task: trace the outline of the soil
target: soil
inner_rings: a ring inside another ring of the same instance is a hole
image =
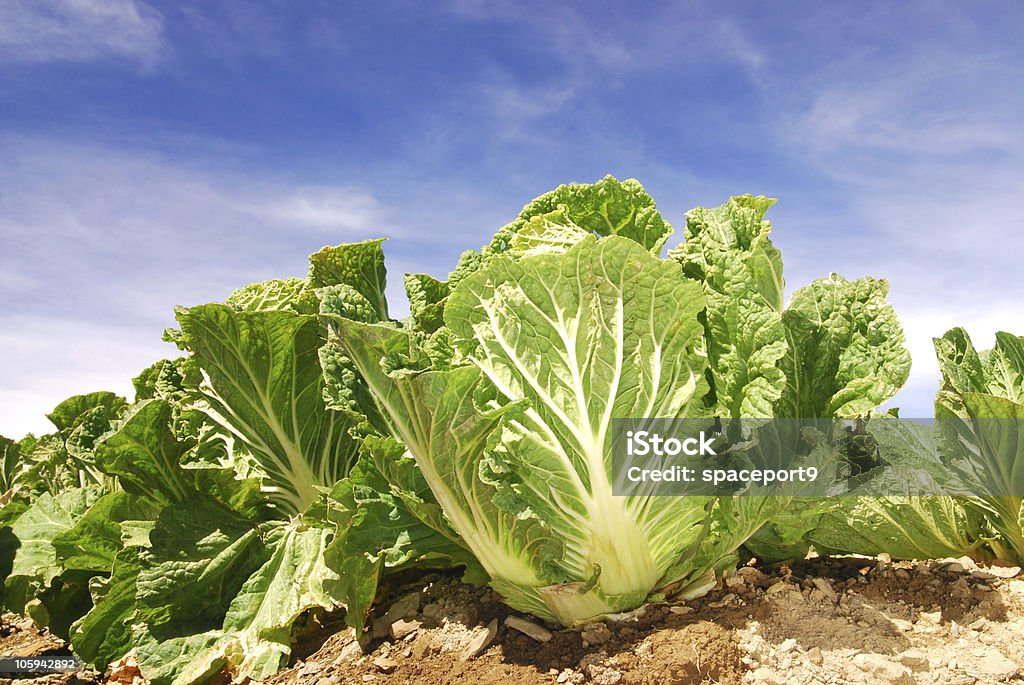
[[[375,629],[358,642],[335,615],[311,617],[308,636],[295,646],[293,663],[270,679],[271,685],[437,685],[459,682],[487,685],[548,684],[645,685],[687,683],[831,685],[845,683],[881,683],[963,685],[1024,682],[1024,577],[1016,567],[978,567],[969,559],[911,563],[861,558],[814,558],[794,564],[765,567],[746,566],[701,600],[652,605],[617,620],[595,623],[578,630],[552,630],[502,605],[493,591],[461,584],[455,576],[432,574],[386,588],[371,617]],[[33,631],[7,615],[8,626],[0,629],[0,653],[11,653],[13,637]],[[70,685],[80,674],[52,681],[54,685]]]

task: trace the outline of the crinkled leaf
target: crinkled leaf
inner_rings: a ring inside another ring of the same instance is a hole
[[[672,232],[672,226],[661,217],[653,200],[635,178],[620,182],[610,175],[593,184],[565,184],[539,197],[524,207],[517,219],[496,234],[488,248],[491,253],[504,253],[511,244],[514,236],[529,223],[533,217],[561,210],[567,219],[587,233],[599,236],[618,235],[635,241],[657,255]]]
[[[385,294],[386,280],[386,272],[382,246],[383,238],[355,243],[344,244],[334,247],[326,247],[310,256],[310,268],[308,280],[313,288],[344,284],[353,288],[365,298],[375,309],[379,320],[387,320],[389,316]]]
[[[122,489],[102,495],[70,528],[55,535],[52,542],[58,562],[62,568],[103,573],[110,573],[115,556],[123,547],[121,523],[128,520],[150,520],[155,518],[158,512],[157,506],[141,497],[131,495]]]
[[[118,477],[125,490],[133,494],[147,497],[156,502],[167,504],[184,500],[193,487],[190,480],[180,467],[182,457],[192,445],[178,441],[170,429],[173,417],[171,404],[164,400],[146,400],[135,405],[131,408],[116,432],[103,439],[96,447],[97,464],[102,471]]]
[[[781,303],[784,286],[781,257],[769,238],[771,226],[764,216],[774,199],[747,195],[732,198],[726,204],[714,209],[698,208],[687,212],[686,241],[668,255],[683,264],[684,273],[702,283],[707,301],[705,324],[716,415],[732,417],[770,417],[786,385],[786,378],[778,364],[787,351],[786,335],[781,312]]]
[[[69,490],[56,495],[44,492],[14,522],[11,529],[19,544],[10,573],[5,580],[5,603],[13,612],[22,613],[30,601],[42,595],[52,580],[61,574],[53,541],[57,535],[70,529],[101,496],[103,492],[99,486],[87,486]]]
[[[778,416],[802,418],[825,417],[849,417],[865,414],[893,397],[908,377],[911,360],[905,345],[905,336],[893,309],[884,299],[889,289],[886,281],[867,277],[848,281],[835,273],[796,291],[789,306],[783,314],[788,346],[787,354],[779,361],[788,382],[778,406]]]
[[[292,311],[299,314],[315,314],[318,308],[318,299],[307,280],[295,277],[286,279],[276,279],[251,284],[233,292],[224,303],[240,311],[260,311],[283,310]]]
[[[136,580],[139,572],[138,549],[133,546],[120,550],[114,559],[110,578],[96,577],[89,582],[93,608],[72,627],[71,641],[74,652],[86,662],[102,672],[108,664],[126,654],[132,647],[131,623],[135,614],[136,598]]]
[[[74,396],[61,402],[47,417],[65,437],[81,416],[89,410],[101,407],[105,408],[108,416],[114,416],[127,406],[125,399],[111,392],[102,391],[81,395]]]
[[[446,299],[450,292],[450,288],[448,282],[438,280],[426,274],[405,274],[405,286],[410,306],[410,312],[417,327],[425,333],[432,333],[444,325],[443,314]]]
[[[224,305],[213,304],[195,307],[177,314],[186,342],[206,378],[200,389],[209,417],[243,445],[266,475],[267,495],[287,513],[299,513],[318,498],[318,487],[329,487],[344,477],[357,455],[359,445],[348,433],[357,421],[349,414],[328,409],[324,401],[324,381],[318,354],[321,343],[317,318],[279,311],[259,312],[237,312]]]
[[[151,546],[141,552],[141,565],[137,585],[138,617],[147,623],[151,632],[157,637],[180,634],[183,628],[192,631],[214,629],[220,626],[230,603],[246,580],[268,558],[261,535],[255,523],[202,494],[197,493],[179,504],[165,509],[160,515],[150,536]]]

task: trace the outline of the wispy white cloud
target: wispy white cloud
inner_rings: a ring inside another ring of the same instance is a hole
[[[353,185],[309,186],[202,159],[172,161],[153,151],[129,151],[57,141],[22,138],[0,144],[4,164],[0,171],[0,355],[4,370],[0,377],[0,431],[11,435],[44,428],[42,415],[67,395],[104,388],[128,393],[132,376],[155,359],[176,353],[159,339],[163,328],[173,324],[173,306],[223,300],[235,287],[267,278],[306,274],[307,256],[324,245],[364,239],[378,234],[388,210],[366,189]],[[391,293],[400,303],[401,278],[395,278]],[[399,259],[392,268],[413,268]]]
[[[109,390],[132,399],[132,377],[155,360],[179,354],[174,347],[160,341],[160,329],[155,326],[140,326],[134,323],[106,324],[68,316],[51,316],[41,313],[0,317],[0,355],[4,360],[3,378],[0,382],[0,434],[17,439],[27,432],[42,434],[55,430],[44,415],[64,399],[72,395],[101,390]]]
[[[130,379],[151,362],[177,352],[160,340],[162,329],[174,325],[173,306],[223,300],[233,289],[254,281],[306,273],[308,255],[325,245],[381,237],[396,238],[385,243],[392,316],[407,314],[401,273],[425,271],[443,277],[464,248],[481,245],[507,218],[488,198],[467,191],[458,183],[378,174],[338,185],[311,185],[275,176],[245,163],[244,153],[212,142],[203,146],[192,140],[190,156],[173,144],[174,157],[149,149],[132,149],[21,136],[0,142],[0,257],[0,359],[4,360],[0,383],[0,433],[17,436],[26,431],[48,430],[44,414],[68,395],[104,388],[131,394]],[[380,197],[377,187],[401,198],[400,206]],[[217,149],[217,155],[201,155],[203,148]]]
[[[137,61],[144,67],[151,67],[157,62],[164,48],[162,16],[155,10],[139,0],[33,0],[29,2],[18,0],[0,0],[0,62],[90,61],[98,59],[121,58]]]
[[[367,190],[351,187],[307,187],[298,189],[291,194],[267,203],[242,208],[261,217],[273,217],[295,225],[313,228],[319,227],[326,231],[359,232],[380,230],[385,210],[377,200]]]

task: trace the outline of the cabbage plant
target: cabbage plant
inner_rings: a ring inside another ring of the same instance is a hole
[[[378,406],[397,471],[417,469],[438,504],[422,519],[469,550],[508,604],[566,626],[633,609],[658,594],[699,595],[715,582],[716,573],[734,566],[740,546],[793,503],[782,497],[716,498],[612,495],[612,420],[633,417],[690,417],[855,416],[894,395],[910,370],[902,331],[885,299],[885,281],[829,276],[797,292],[789,308],[783,308],[782,259],[768,238],[771,226],[763,217],[772,200],[743,195],[718,208],[689,212],[685,242],[664,258],[659,255],[672,229],[637,182],[607,178],[595,184],[563,186],[533,201],[479,253],[466,253],[447,282],[407,277],[413,317],[407,322],[371,321],[322,301],[321,316],[329,331],[328,347],[354,363]],[[806,533],[821,514],[817,504],[801,519]]]

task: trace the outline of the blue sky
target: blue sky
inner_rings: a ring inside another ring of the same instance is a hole
[[[324,245],[386,235],[393,302],[401,302],[400,273],[412,270],[444,275],[462,250],[481,245],[527,201],[563,182],[596,180],[608,173],[641,180],[677,228],[685,210],[749,191],[781,198],[771,212],[790,290],[828,272],[887,277],[915,359],[913,378],[896,402],[907,415],[929,415],[937,376],[929,339],[960,323],[985,347],[1000,328],[1024,335],[1024,212],[1024,50],[1019,39],[1024,7],[1018,3],[559,3],[132,2],[128,0],[0,0],[0,434],[50,430],[43,414],[68,395],[103,388],[130,393],[130,378],[150,361],[175,353],[159,336],[173,321],[172,306],[220,300],[244,282],[305,273],[307,255]]]

